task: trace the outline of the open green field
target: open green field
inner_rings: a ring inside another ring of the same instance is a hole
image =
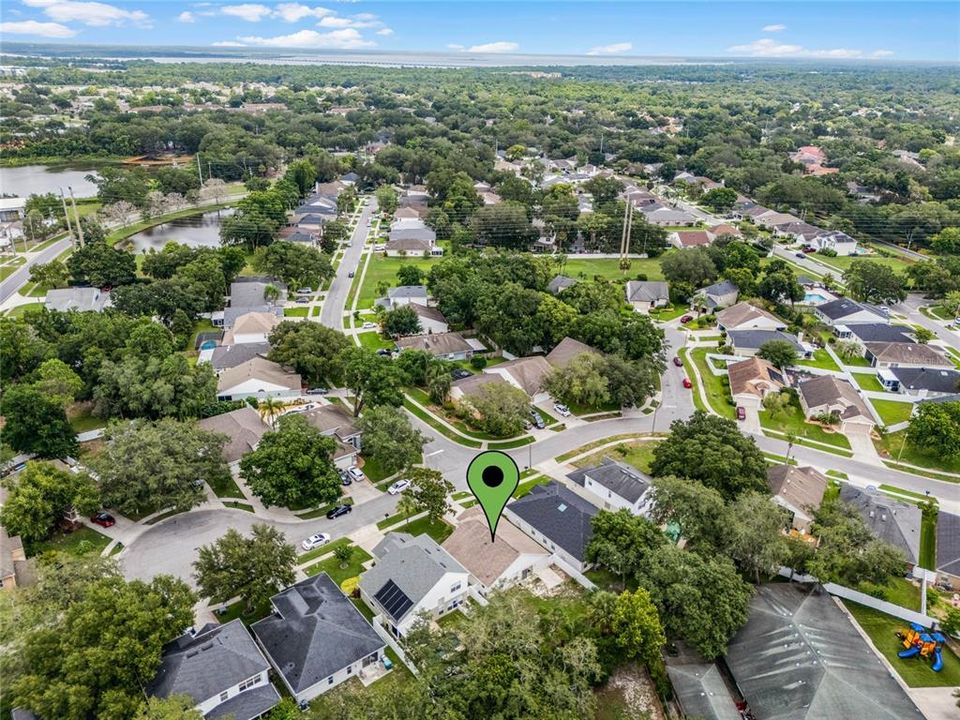
[[[372,307],[378,296],[377,287],[381,281],[387,282],[392,288],[399,284],[396,275],[399,268],[404,265],[413,265],[425,272],[429,271],[432,266],[438,262],[437,258],[425,259],[421,257],[385,257],[377,253],[370,258],[357,299],[357,309],[364,309]]]
[[[878,439],[874,439],[875,446],[880,454],[886,459],[914,465],[936,471],[943,471],[955,473],[960,473],[960,458],[947,459],[934,452],[920,448],[913,444],[907,436],[908,430],[902,430],[894,433],[889,433]],[[944,478],[957,482],[958,478]]]
[[[903,402],[892,400],[869,399],[869,401],[877,412],[883,422],[887,426],[907,421],[910,417],[913,409],[913,404],[908,402]]]
[[[861,256],[828,257],[818,253],[814,255],[814,259],[820,262],[839,269],[841,273],[850,267],[852,263],[858,260],[868,260],[873,261],[890,268],[899,273],[903,272],[914,263],[899,257],[884,257],[879,255]]]
[[[653,459],[653,451],[661,441],[639,441],[623,443],[583,458],[573,463],[577,467],[586,467],[598,465],[605,456],[631,465],[645,473],[650,473],[650,465]],[[620,452],[621,448],[626,449],[625,453]]]
[[[589,259],[577,259],[574,255],[563,265],[562,274],[575,278],[583,277],[589,279],[599,276],[609,280],[624,281],[635,279],[638,274],[646,274],[648,280],[663,280],[659,259],[652,258],[644,259],[631,259],[631,267],[624,272],[619,267],[619,260],[615,258]]]

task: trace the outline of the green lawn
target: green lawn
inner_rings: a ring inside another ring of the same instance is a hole
[[[336,506],[343,504],[349,505],[353,505],[354,501],[352,497],[347,497],[341,496],[336,502],[302,512],[296,512],[298,519],[312,519],[325,516],[327,512]],[[296,508],[288,508],[292,509]]]
[[[351,544],[350,538],[342,537],[323,546],[319,547],[298,555],[297,559],[297,563],[301,565],[316,559],[330,554],[338,547]]]
[[[106,427],[107,421],[92,414],[93,403],[77,403],[68,409],[68,417],[70,425],[74,432],[78,434],[96,429]]]
[[[884,425],[891,425],[906,421],[910,418],[913,408],[913,404],[908,402],[903,402],[891,400],[869,399],[870,402],[879,415]]]
[[[841,357],[843,361],[844,365],[855,367],[872,367],[870,361],[861,355],[849,358],[845,358]]]
[[[551,480],[549,477],[540,475],[522,482],[518,486],[512,495],[516,499],[520,498],[526,495],[538,485],[548,484]]]
[[[241,510],[247,512],[254,513],[255,511],[251,505],[247,503],[234,500],[225,500],[223,504],[228,508]]]
[[[724,417],[735,418],[735,410],[725,376],[717,376],[710,371],[706,355],[714,351],[709,348],[698,348],[692,350],[688,350],[687,354],[699,371],[704,388],[710,404],[716,413]],[[688,391],[696,395],[696,387]],[[691,375],[690,379],[695,382],[695,378]]]
[[[210,485],[217,497],[222,498],[228,498],[245,499],[244,495],[231,474],[227,473],[223,478],[215,482],[211,482]]]
[[[822,348],[818,348],[811,358],[799,360],[796,365],[818,368],[821,369],[840,371],[839,367],[826,350]]]
[[[861,256],[848,256],[828,257],[818,253],[813,256],[815,260],[839,269],[841,273],[850,267],[856,260],[870,260],[893,269],[896,273],[904,273],[913,263],[901,258],[893,257],[884,257],[879,255]]]
[[[573,464],[580,468],[598,465],[602,461],[603,457],[607,457],[624,462],[633,466],[645,473],[649,473],[654,449],[659,445],[659,441],[638,441],[630,443],[624,443],[604,450],[577,461]]]
[[[857,373],[852,375],[857,385],[863,390],[868,391],[883,392],[886,390],[880,382],[875,374]]]
[[[428,394],[418,387],[409,386],[406,391],[413,399],[421,405],[429,409],[433,413],[442,418],[448,423],[467,436],[481,440],[498,440],[503,439],[478,429],[474,428],[459,418],[445,412],[444,410],[433,403]]]
[[[361,346],[372,350],[391,349],[395,347],[397,343],[390,339],[385,339],[376,331],[358,333],[357,336]]]
[[[412,521],[405,525],[401,524],[392,529],[407,533],[416,536],[426,534],[439,544],[443,542],[453,531],[454,527],[448,523],[442,520],[432,524],[426,516]]]
[[[295,307],[291,308],[284,308],[284,317],[299,317],[306,318],[309,312],[309,308],[305,307]]]
[[[960,685],[960,661],[949,647],[943,647],[944,668],[938,673],[934,673],[927,662],[920,658],[901,659],[896,655],[903,647],[895,633],[907,626],[904,621],[852,602],[844,601],[844,604],[876,646],[909,687],[951,687]]]
[[[367,457],[363,457],[363,464],[361,469],[371,482],[377,483],[386,479],[390,475],[384,470],[383,470],[379,462],[373,458]]]
[[[919,556],[919,563],[921,567],[932,570],[936,568],[936,540],[937,520],[935,515],[929,515],[922,518],[921,531],[921,538]]]
[[[306,568],[305,572],[309,577],[325,571],[335,583],[339,586],[344,580],[359,576],[363,571],[363,563],[372,559],[370,555],[360,547],[354,546],[354,551],[346,568],[340,567],[341,563],[336,557],[331,557]]]
[[[629,434],[614,435],[591,442],[562,454],[554,458],[558,462],[565,462],[572,458],[585,453],[594,448],[617,441],[628,440],[634,440],[639,436],[636,434]],[[524,477],[522,473],[521,477]]]
[[[525,436],[516,439],[500,442],[491,442],[487,445],[490,449],[499,450],[512,449],[530,444],[534,442],[534,438],[531,436]]]
[[[597,259],[578,259],[571,257],[562,268],[562,274],[575,278],[583,277],[589,279],[598,275],[606,279],[625,282],[634,279],[640,274],[646,274],[648,280],[664,280],[659,259],[653,258],[643,259],[631,258],[631,267],[623,272],[619,267],[619,260],[615,258]]]
[[[372,307],[378,296],[377,287],[381,281],[385,281],[392,287],[399,285],[396,275],[399,268],[404,265],[414,265],[426,273],[437,262],[437,258],[426,259],[421,257],[385,257],[380,254],[375,254],[370,258],[357,299],[357,308],[363,309]]]
[[[873,441],[880,455],[891,460],[910,464],[936,471],[944,471],[956,473],[960,473],[960,458],[947,459],[934,452],[919,448],[913,444],[907,436],[908,430],[903,430],[893,433],[888,433],[882,437]],[[956,482],[958,478],[944,478]]]
[[[89,555],[99,555],[111,541],[109,537],[89,527],[83,526],[73,532],[65,534],[57,532],[47,540],[41,542],[28,544],[27,549],[29,556],[38,555],[45,552],[56,551],[79,557]]]
[[[21,305],[19,305],[9,310],[7,314],[11,317],[22,317],[27,311],[34,310],[39,310],[44,307],[44,303],[40,302],[33,303],[28,303]]]
[[[649,316],[653,319],[663,322],[667,322],[681,316],[690,310],[688,307],[680,305],[676,306],[667,306],[663,308],[654,309],[649,312]]]
[[[775,430],[787,434],[793,434],[799,439],[812,440],[850,450],[850,443],[845,436],[838,432],[827,432],[819,425],[806,422],[802,409],[797,405],[791,405],[784,411],[772,417],[770,412],[764,410],[759,413],[761,426],[765,429]]]

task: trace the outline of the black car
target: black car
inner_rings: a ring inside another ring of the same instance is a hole
[[[341,470],[339,474],[341,481],[342,486],[348,486],[352,484],[352,480],[349,474],[345,471]]]
[[[454,368],[451,372],[451,376],[456,380],[463,379],[471,376],[473,374],[468,371],[464,369],[460,368]]]
[[[351,278],[353,278],[355,275],[356,274],[352,271],[348,273],[348,277]]]
[[[392,355],[390,350],[385,348],[381,348],[376,351],[376,354],[380,356],[388,356]]]
[[[335,519],[341,516],[352,512],[352,505],[339,505],[328,511],[326,515],[327,519]]]

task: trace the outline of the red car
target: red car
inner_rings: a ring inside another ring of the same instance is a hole
[[[107,528],[114,526],[116,523],[115,518],[106,512],[101,511],[90,517],[91,522],[102,527]]]
[[[745,420],[746,415],[744,406],[738,406],[736,410],[738,420],[742,421]]]
[[[689,378],[684,378],[682,383],[684,388],[688,389],[692,388],[692,383]]]
[[[681,359],[677,356],[676,355],[673,359],[673,364],[678,367],[682,367],[683,364]]]
[[[685,315],[680,318],[680,322],[683,324],[689,323],[689,322],[694,319],[692,315]]]

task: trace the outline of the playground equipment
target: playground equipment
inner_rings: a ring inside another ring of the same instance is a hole
[[[902,641],[904,649],[898,652],[898,658],[905,659],[918,657],[932,662],[931,669],[935,672],[940,672],[943,666],[942,649],[946,639],[940,632],[929,632],[921,625],[917,623],[910,623],[909,629],[897,633],[898,638]]]

